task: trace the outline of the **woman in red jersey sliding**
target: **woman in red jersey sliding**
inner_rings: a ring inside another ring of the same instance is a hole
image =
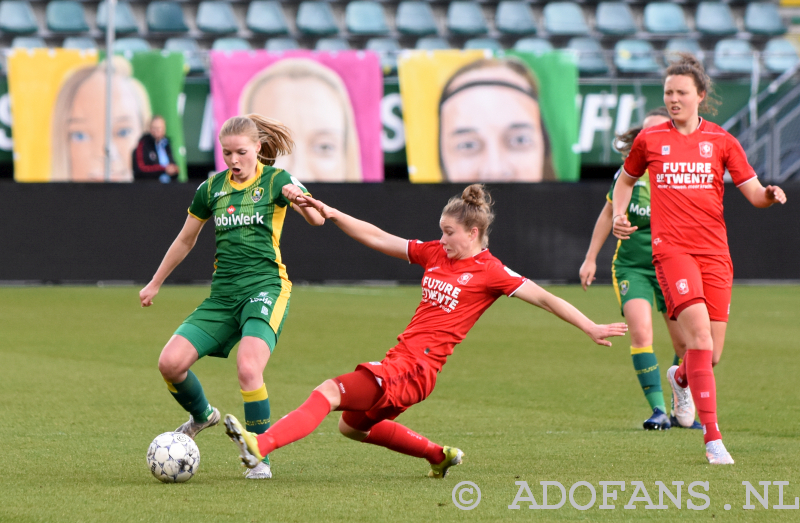
[[[343,213],[307,196],[298,199],[298,203],[312,206],[354,239],[379,252],[420,265],[425,269],[422,281],[422,300],[406,330],[398,337],[399,343],[387,352],[383,361],[359,364],[355,371],[326,381],[315,389],[305,403],[260,435],[248,433],[231,414],[225,417],[226,432],[239,447],[243,463],[248,467],[256,466],[264,455],[309,435],[333,409],[343,411],[339,424],[339,432],[351,439],[385,447],[404,454],[425,459],[432,465],[428,476],[439,478],[446,476],[448,468],[461,462],[463,454],[458,448],[440,446],[392,420],[411,406],[424,400],[433,391],[437,376],[449,356],[486,309],[501,295],[514,296],[548,311],[581,329],[597,344],[611,346],[605,338],[625,334],[626,324],[597,325],[568,303],[507,268],[487,250],[488,229],[493,219],[492,202],[482,185],[475,184],[466,188],[461,197],[452,197],[442,212],[440,223],[442,238],[436,241],[405,240]]]
[[[673,390],[676,417],[682,426],[691,426],[697,409],[703,428],[707,460],[713,464],[734,464],[733,460],[723,443],[717,422],[715,381],[712,367],[719,361],[723,348],[730,305],[733,274],[723,213],[723,176],[727,168],[737,187],[755,207],[766,208],[777,202],[786,203],[785,193],[778,187],[761,185],[739,142],[719,126],[700,117],[698,112],[712,112],[709,104],[712,85],[701,64],[692,55],[684,54],[667,69],[664,85],[664,101],[672,120],[642,131],[635,140],[614,190],[612,227],[616,237],[626,241],[634,230],[625,214],[636,179],[648,171],[651,184],[651,221],[654,267],[666,300],[669,317],[679,322],[687,347],[683,363],[668,370],[667,376]]]

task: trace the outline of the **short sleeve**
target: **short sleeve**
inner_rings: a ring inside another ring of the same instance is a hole
[[[505,295],[512,296],[528,279],[524,277],[500,263],[494,263],[488,274],[488,288],[498,295]]]
[[[210,180],[205,180],[197,189],[192,202],[188,210],[188,213],[202,221],[206,221],[213,213],[210,203],[210,193],[209,195]]]
[[[641,177],[647,169],[647,154],[646,135],[644,132],[640,132],[634,140],[631,150],[624,163],[624,169],[627,174],[636,178]]]
[[[727,153],[725,161],[725,167],[729,172],[735,185],[738,187],[749,181],[757,176],[754,170],[749,164],[745,153],[739,142],[732,136],[728,135],[726,138]]]
[[[438,241],[423,242],[419,240],[408,240],[407,249],[408,258],[410,263],[420,265],[424,267],[430,267],[443,253],[443,249]]]
[[[616,172],[616,173],[614,177],[609,190],[606,196],[606,198],[609,203],[613,203],[613,194],[616,183],[617,180],[621,173],[621,169]]]
[[[272,200],[279,206],[284,207],[292,203],[282,194],[282,188],[286,185],[293,184],[300,188],[304,194],[310,194],[303,184],[293,176],[286,171],[281,169],[274,174],[272,185]]]

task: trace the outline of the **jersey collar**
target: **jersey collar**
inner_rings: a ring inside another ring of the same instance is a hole
[[[264,169],[264,165],[259,161],[257,161],[256,174],[250,179],[243,183],[238,183],[233,180],[231,171],[229,169],[226,175],[229,182],[232,187],[236,190],[242,190],[247,188],[255,183],[259,180],[262,173]]]
[[[702,130],[703,127],[705,123],[705,121],[703,117],[699,116],[699,121],[700,119],[698,126],[695,131]],[[670,118],[670,123],[671,127],[677,131],[677,127],[675,126],[674,121]]]

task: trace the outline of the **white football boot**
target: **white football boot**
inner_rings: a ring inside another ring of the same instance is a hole
[[[726,465],[730,464],[734,464],[734,461],[730,454],[726,449],[722,441],[723,440],[714,440],[706,443],[706,456],[710,464]]]
[[[272,474],[270,464],[261,461],[255,468],[249,469],[244,473],[245,479],[272,479]]]
[[[681,426],[688,428],[692,426],[695,420],[696,409],[692,397],[691,392],[689,387],[682,387],[675,381],[675,374],[679,366],[671,366],[667,372],[667,377],[673,392],[674,411],[673,414]]]
[[[207,421],[203,423],[195,422],[191,414],[188,421],[183,424],[176,429],[175,432],[183,433],[193,439],[194,439],[199,432],[207,428],[217,425],[221,418],[219,410],[217,408],[213,408],[213,412]]]

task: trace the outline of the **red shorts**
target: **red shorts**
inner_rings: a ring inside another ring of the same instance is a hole
[[[654,262],[657,277],[666,301],[668,316],[674,320],[688,306],[698,303],[705,303],[711,320],[716,321],[727,322],[730,310],[733,274],[732,262],[729,255],[668,254],[655,257]]]
[[[422,401],[429,396],[435,387],[438,372],[425,360],[403,352],[390,351],[382,361],[358,364],[355,371],[366,371],[373,376],[383,392],[374,405],[363,414],[367,419],[354,425],[356,418],[345,420],[355,428],[367,431],[369,426],[386,419],[393,420],[401,414],[411,406]]]

